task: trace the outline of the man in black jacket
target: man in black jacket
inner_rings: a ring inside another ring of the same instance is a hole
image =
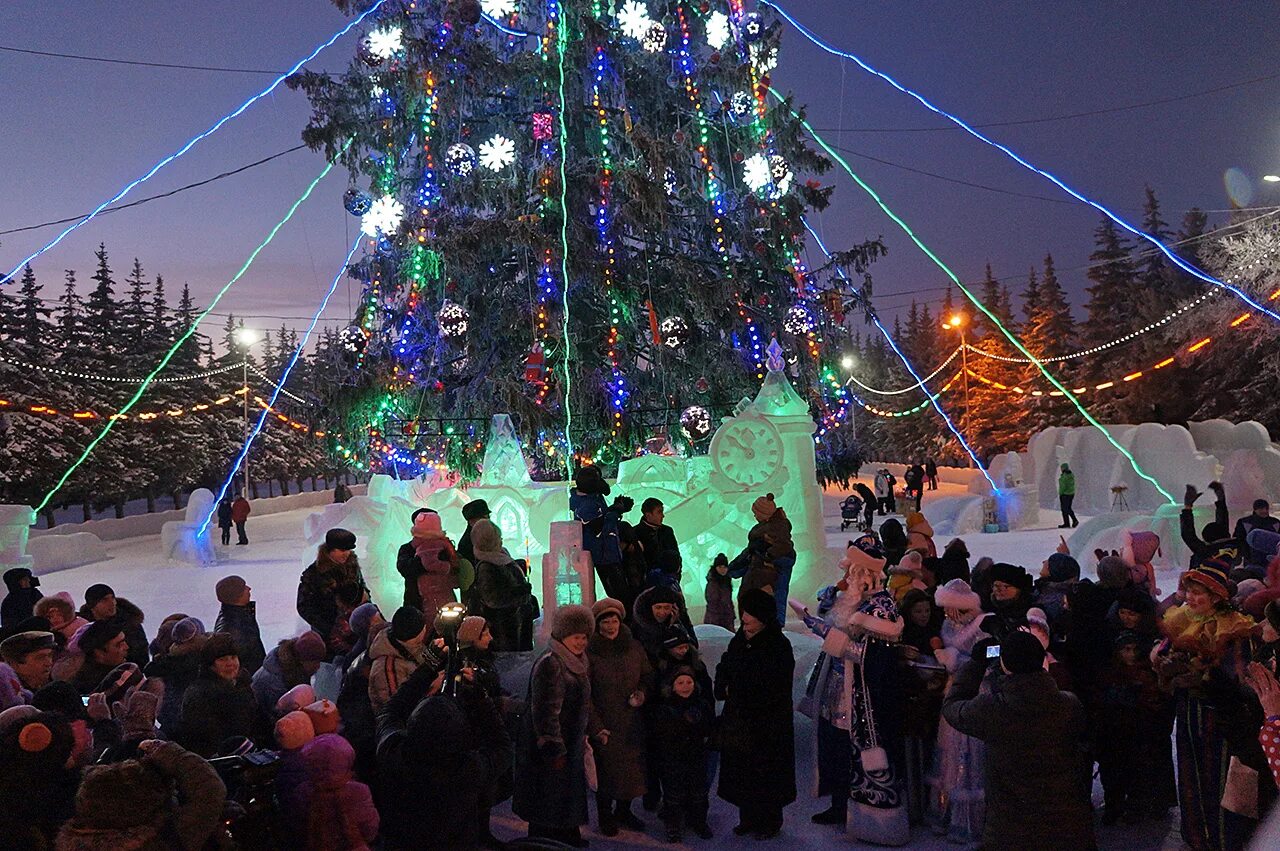
[[[1247,544],[1248,532],[1258,529],[1273,533],[1280,533],[1280,519],[1270,516],[1270,503],[1265,499],[1258,499],[1253,502],[1251,514],[1238,519],[1233,532],[1246,567],[1255,578],[1265,579],[1265,569],[1272,553],[1259,552]]]
[[[657,498],[649,497],[641,505],[642,515],[640,523],[634,527],[635,534],[643,549],[644,557],[648,570],[660,570],[673,576],[678,584],[682,570],[682,559],[673,529],[663,523],[665,514],[664,504]]]
[[[987,743],[985,784],[986,814],[982,846],[989,851],[1021,851],[1032,848],[1052,848],[1056,851],[1089,851],[1096,848],[1090,793],[1090,764],[1086,755],[1087,726],[1083,706],[1073,694],[1061,691],[1044,667],[1044,648],[1030,632],[1016,631],[1007,635],[998,647],[1000,671],[992,680],[990,693],[978,694],[989,664],[983,652],[961,669],[944,700],[943,715],[955,729]]]
[[[1240,564],[1242,551],[1240,542],[1230,534],[1229,518],[1224,488],[1220,482],[1210,482],[1209,487],[1216,494],[1214,520],[1203,527],[1201,537],[1197,537],[1194,526],[1194,503],[1202,494],[1189,484],[1185,488],[1184,504],[1179,517],[1181,539],[1192,552],[1190,567],[1194,569],[1204,562],[1212,559],[1221,561],[1233,568]],[[1233,581],[1240,581],[1232,576]]]

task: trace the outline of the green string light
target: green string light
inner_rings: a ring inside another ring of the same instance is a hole
[[[91,441],[78,458],[63,474],[34,510],[38,513],[45,508],[73,474],[87,459],[98,445],[111,431],[120,417],[127,414],[141,399],[156,377],[168,364],[182,345],[195,333],[198,326],[214,309],[225,294],[247,271],[259,254],[271,241],[334,166],[337,160],[351,143],[350,138],[336,156],[326,164],[323,170],[308,186],[301,196],[294,202],[285,215],[271,230],[264,241],[256,247],[236,274],[218,292],[207,307],[197,316],[185,333],[178,338],[155,368],[147,376],[128,402],[107,423],[101,432]]]
[[[1115,439],[1108,429],[1089,413],[1070,391],[1054,376],[1046,368],[961,281],[959,277],[918,238],[911,228],[888,207],[880,197],[814,129],[811,124],[794,109],[788,106],[792,114],[806,129],[811,136],[831,157],[837,161],[862,190],[866,192],[880,208],[912,241],[963,293],[1023,355],[1028,358],[1054,387],[1061,391],[1087,421],[1104,436],[1111,445],[1125,457],[1136,474],[1153,485],[1160,494],[1171,504],[1177,504],[1177,500],[1154,478],[1143,470],[1131,453]],[[771,86],[768,91],[775,99],[785,104],[784,100]]]
[[[564,435],[566,450],[564,458],[567,478],[573,478],[572,457],[574,453],[571,435],[572,416],[571,409],[571,396],[572,382],[569,364],[570,341],[569,328],[569,295],[567,182],[566,159],[567,155],[566,90],[565,59],[567,47],[566,17],[561,8],[557,6],[556,38],[558,83],[559,165],[560,184],[559,189],[561,254],[560,261],[562,276],[562,331],[563,357],[561,363],[564,380],[564,408],[565,430]]]

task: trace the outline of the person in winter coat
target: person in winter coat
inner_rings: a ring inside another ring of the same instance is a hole
[[[185,691],[179,723],[177,741],[192,752],[206,758],[216,755],[227,738],[238,737],[254,738],[259,735],[261,727],[256,699],[247,674],[241,672],[234,640],[228,635],[215,633],[209,637],[201,651],[202,668],[199,678]]]
[[[1094,726],[1099,767],[1104,793],[1104,825],[1115,824],[1121,817],[1131,824],[1149,816],[1163,815],[1170,802],[1156,800],[1163,787],[1157,772],[1160,761],[1158,739],[1163,735],[1167,744],[1169,732],[1160,722],[1168,699],[1161,691],[1149,655],[1152,645],[1138,633],[1124,631],[1117,638],[1110,666],[1102,672]]]
[[[1072,528],[1080,524],[1073,510],[1073,503],[1076,490],[1075,476],[1068,463],[1064,462],[1060,466],[1060,473],[1058,479],[1058,493],[1063,522],[1058,528]]]
[[[108,620],[93,623],[86,627],[80,636],[78,643],[80,664],[68,681],[83,695],[88,695],[98,690],[99,683],[118,666],[129,661],[127,640],[118,620]]]
[[[378,834],[379,815],[374,806],[369,787],[353,778],[355,753],[349,742],[337,733],[327,733],[315,737],[300,750],[306,778],[284,802],[284,821],[298,848],[308,851],[367,851]]]
[[[433,671],[425,667],[418,669],[390,701],[378,721],[378,761],[380,781],[386,795],[382,801],[384,847],[390,851],[418,851],[429,848],[454,849],[461,851],[502,847],[489,832],[489,808],[503,798],[502,790],[510,784],[512,743],[495,708],[480,689],[461,689],[457,697],[426,696],[433,686]]]
[[[944,585],[954,579],[959,579],[968,584],[970,577],[969,559],[970,554],[964,541],[959,538],[953,538],[945,547],[939,559],[935,572],[935,578],[939,585]]]
[[[856,491],[863,502],[863,528],[867,530],[872,528],[874,517],[879,501],[875,492],[865,484],[861,482],[855,482],[852,487]]]
[[[231,512],[231,519],[235,526],[238,536],[237,545],[245,545],[249,543],[246,531],[246,523],[252,509],[249,502],[241,492],[232,503]]]
[[[374,603],[366,603],[351,614],[351,625],[357,642],[346,665],[339,693],[336,702],[340,716],[344,719],[342,734],[351,742],[356,755],[355,770],[357,778],[370,783],[375,775],[376,721],[369,695],[369,684],[372,662],[367,649],[381,631],[389,627]]]
[[[228,496],[224,495],[217,505],[217,520],[220,533],[222,547],[230,544],[231,530],[233,522],[233,508],[232,499]]]
[[[1061,691],[1043,668],[1044,651],[1037,637],[1024,632],[1013,632],[1000,643],[999,674],[992,680],[990,694],[978,693],[989,662],[984,658],[974,658],[962,668],[945,696],[942,715],[957,730],[986,742],[986,815],[982,846],[987,851],[1018,851],[1045,846],[1046,830],[1051,830],[1054,849],[1087,851],[1096,848],[1090,799],[1090,769],[1085,757],[1086,721],[1082,706],[1074,695]]]
[[[994,638],[996,642],[1002,641],[1007,634],[1026,625],[1026,614],[1032,603],[1031,594],[1034,585],[1031,576],[1021,567],[1005,563],[995,563],[988,573],[992,595],[988,607],[989,614],[983,619],[983,629]]]
[[[1159,598],[1161,592],[1157,585],[1152,561],[1160,552],[1160,537],[1153,532],[1147,531],[1124,530],[1122,537],[1122,547],[1120,555],[1130,568],[1131,576],[1134,586],[1140,589],[1154,598]]]
[[[796,552],[791,534],[792,526],[784,510],[777,506],[773,494],[769,493],[753,501],[752,510],[756,523],[748,533],[747,547],[734,562],[740,563],[745,558],[748,564],[745,574],[730,571],[744,577],[738,594],[754,588],[763,588],[775,597],[778,622],[785,620],[786,602],[791,573],[796,561]]]
[[[938,490],[938,470],[936,462],[933,458],[927,458],[924,463],[925,476],[929,490]]]
[[[205,760],[174,743],[151,739],[140,744],[141,758],[87,769],[75,798],[75,816],[59,831],[54,851],[105,851],[112,848],[133,851],[165,851],[172,848],[203,849],[221,829],[226,790],[215,770]]]
[[[326,657],[327,653],[323,639],[315,631],[308,631],[294,638],[283,639],[266,656],[262,666],[252,676],[252,690],[264,712],[269,711],[286,692],[299,685],[308,684]]]
[[[584,767],[584,745],[587,735],[606,746],[611,732],[592,725],[589,661],[586,651],[595,623],[590,609],[577,604],[555,609],[549,647],[534,664],[530,676],[527,704],[516,752],[516,774],[512,812],[529,823],[529,836],[551,838],[575,847],[585,847],[579,827],[587,822],[587,785]]]
[[[708,799],[706,777],[708,742],[715,724],[714,704],[707,695],[699,694],[698,676],[691,668],[681,667],[674,670],[661,689],[661,702],[656,708],[654,725],[657,742],[658,772],[662,782],[663,798],[661,818],[665,824],[667,842],[681,842],[686,825],[701,839],[711,839],[713,835],[707,823]]]
[[[644,558],[649,571],[658,570],[674,576],[675,582],[679,583],[682,571],[682,559],[674,531],[664,523],[665,513],[663,502],[650,496],[641,505],[641,522],[634,527],[635,534],[643,549]]]
[[[1080,565],[1073,557],[1060,551],[1052,554],[1043,562],[1039,579],[1034,582],[1033,602],[1046,613],[1051,627],[1058,624],[1066,610],[1066,601],[1071,589],[1080,581]]]
[[[794,660],[791,645],[782,633],[773,597],[759,589],[750,589],[740,594],[739,603],[742,625],[730,642],[715,671],[714,697],[725,701],[721,721],[721,759],[718,796],[739,809],[739,824],[733,829],[736,835],[769,838],[781,832],[784,807],[796,799],[793,711],[791,700]]]
[[[679,626],[685,629],[696,645],[696,637],[690,624],[683,599],[677,591],[663,585],[658,585],[644,591],[637,597],[633,608],[632,633],[648,654],[651,662],[656,664],[668,627]]]
[[[28,703],[31,695],[48,684],[52,674],[56,642],[52,633],[37,631],[26,631],[9,636],[0,645],[0,655],[17,681],[14,691],[16,702]],[[19,699],[23,692],[27,693],[25,699]],[[0,709],[8,709],[7,704]]]
[[[730,631],[735,631],[735,618],[733,602],[733,589],[732,578],[729,574],[729,565],[727,557],[724,553],[717,553],[707,574],[704,597],[706,604],[703,623],[718,625]]]
[[[143,629],[144,615],[141,609],[126,599],[117,598],[111,586],[99,583],[90,586],[85,593],[85,604],[79,611],[80,616],[91,622],[107,620],[117,620],[124,634],[128,645],[127,660],[144,669],[149,659],[149,647],[148,640]]]
[[[231,575],[219,580],[215,587],[215,592],[220,608],[213,631],[232,635],[236,643],[242,667],[251,677],[262,665],[266,654],[256,617],[256,603],[251,600],[251,589],[242,577]]]
[[[918,462],[908,467],[904,474],[904,484],[905,494],[907,498],[914,501],[914,512],[920,512],[925,475],[923,468]]]
[[[421,508],[412,514],[412,540],[400,547],[397,558],[397,570],[405,580],[404,605],[416,607],[428,618],[433,618],[440,607],[447,603],[456,601],[453,589],[457,587],[458,555],[443,531],[440,515],[431,509]]]
[[[3,580],[8,592],[0,606],[0,629],[9,630],[22,621],[32,616],[36,605],[43,596],[39,590],[40,580],[27,568],[11,568],[3,573]]]
[[[1265,552],[1254,549],[1248,542],[1248,534],[1256,529],[1280,535],[1280,518],[1270,516],[1270,503],[1265,499],[1257,499],[1253,501],[1251,513],[1237,520],[1233,536],[1237,541],[1245,566],[1254,569],[1257,578],[1261,578],[1260,568],[1264,568],[1274,552]]]
[[[369,699],[375,715],[384,710],[386,705],[408,678],[420,667],[427,665],[438,673],[444,669],[443,658],[439,647],[428,644],[428,629],[420,611],[411,606],[402,606],[393,616],[390,627],[378,633],[368,651],[370,660],[369,679]]]
[[[1254,530],[1248,534],[1248,545],[1256,552],[1264,554],[1266,558],[1266,587],[1247,596],[1241,606],[1243,611],[1258,620],[1263,620],[1266,608],[1271,601],[1280,600],[1280,534],[1271,533],[1264,530]]]
[[[633,501],[625,497],[617,497],[612,504],[607,504],[604,498],[610,494],[610,486],[604,480],[599,468],[593,465],[586,465],[579,470],[569,496],[569,507],[575,518],[583,525],[583,549],[591,554],[594,566],[606,593],[615,599],[629,598],[629,581],[623,566],[623,556],[619,534],[621,517],[633,507]]]
[[[918,550],[923,557],[930,558],[937,557],[937,551],[933,539],[934,530],[920,510],[916,510],[906,515],[905,522],[907,537],[907,550]]]
[[[7,725],[0,732],[0,804],[0,840],[8,850],[51,849],[60,827],[73,816],[75,799],[80,780],[79,768],[72,765],[73,752],[76,747],[75,736],[69,723],[60,713],[40,710],[33,707],[21,707],[5,711]]]
[[[873,483],[879,509],[881,515],[896,513],[896,502],[894,492],[896,480],[887,470],[883,468],[876,473]]]
[[[493,636],[492,651],[507,652],[522,650],[531,644],[532,636],[525,634],[525,611],[533,590],[523,563],[514,560],[504,546],[500,529],[488,519],[475,520],[470,529],[476,576],[469,597],[469,610],[484,618]]]
[[[167,738],[174,739],[178,736],[183,702],[186,692],[199,678],[204,667],[202,652],[208,637],[199,619],[189,617],[175,623],[171,631],[171,640],[167,652],[155,656],[144,670],[146,677],[163,682],[163,692],[157,715],[161,730]]]
[[[41,598],[36,604],[34,612],[35,616],[45,618],[50,624],[51,631],[62,637],[62,646],[69,642],[79,629],[87,625],[89,621],[77,614],[70,594],[64,591],[53,595]]]
[[[645,825],[631,811],[632,800],[645,794],[645,726],[642,711],[653,685],[653,669],[645,651],[623,622],[625,608],[621,601],[605,598],[592,605],[596,628],[589,641],[587,653],[590,664],[592,727],[610,730],[607,743],[593,749],[598,781],[596,796],[598,821],[601,833],[606,836],[617,836],[619,825],[642,833]]]
[[[474,546],[472,540],[472,527],[480,520],[489,520],[491,512],[487,502],[482,499],[474,499],[463,506],[462,511],[463,518],[467,526],[459,540],[456,549],[459,557],[475,564]]]
[[[1202,494],[1191,485],[1186,486],[1183,507],[1179,516],[1180,537],[1192,553],[1190,566],[1193,570],[1206,561],[1216,561],[1224,563],[1233,569],[1239,566],[1243,556],[1240,543],[1230,532],[1228,510],[1223,486],[1217,481],[1210,483],[1209,488],[1215,492],[1214,520],[1203,527],[1201,537],[1197,536],[1194,527],[1194,503]]]
[[[316,560],[303,571],[299,583],[296,606],[298,613],[309,626],[327,641],[333,631],[340,614],[337,595],[342,586],[354,586],[358,588],[363,602],[367,600],[368,592],[355,552],[356,536],[347,530],[337,528],[328,530],[323,544],[319,546]]]
[[[890,517],[881,524],[879,532],[880,547],[886,560],[886,566],[891,567],[898,564],[908,548],[908,538],[901,522],[895,517]]]

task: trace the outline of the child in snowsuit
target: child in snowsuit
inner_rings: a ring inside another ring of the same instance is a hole
[[[378,835],[379,815],[374,807],[369,787],[353,779],[354,751],[346,739],[335,733],[326,733],[316,737],[302,748],[301,752],[307,776],[286,802],[286,821],[291,831],[302,840],[297,846],[311,851],[327,851],[341,848],[350,851],[368,851],[369,845]]]
[[[708,799],[706,770],[708,743],[714,721],[714,713],[700,693],[694,670],[683,666],[675,669],[663,689],[663,699],[656,714],[657,755],[662,782],[663,804],[661,816],[666,827],[666,837],[669,842],[681,842],[686,825],[702,839],[710,839],[713,835],[707,824]]]

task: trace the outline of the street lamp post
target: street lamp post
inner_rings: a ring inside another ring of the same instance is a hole
[[[851,430],[851,435],[854,440],[857,439],[856,416],[856,405],[850,405],[848,409],[849,411],[849,419]],[[845,354],[841,360],[841,366],[847,372],[851,372],[855,364],[855,359],[852,354]],[[844,384],[848,385],[848,379]]]
[[[242,326],[236,330],[235,335],[236,342],[242,350],[242,363],[243,425],[243,440],[246,445],[249,437],[249,411],[248,400],[249,396],[247,378],[248,360],[250,347],[258,341],[257,333],[253,330]],[[250,493],[249,454],[246,450],[243,461],[243,495],[248,500]]]
[[[961,343],[962,371],[964,402],[964,409],[961,419],[961,431],[966,433],[970,406],[969,373],[967,365],[967,341],[965,327],[965,316],[961,313],[957,312],[950,317],[948,321],[943,323],[943,329],[959,330]],[[970,467],[975,463],[970,457]]]

